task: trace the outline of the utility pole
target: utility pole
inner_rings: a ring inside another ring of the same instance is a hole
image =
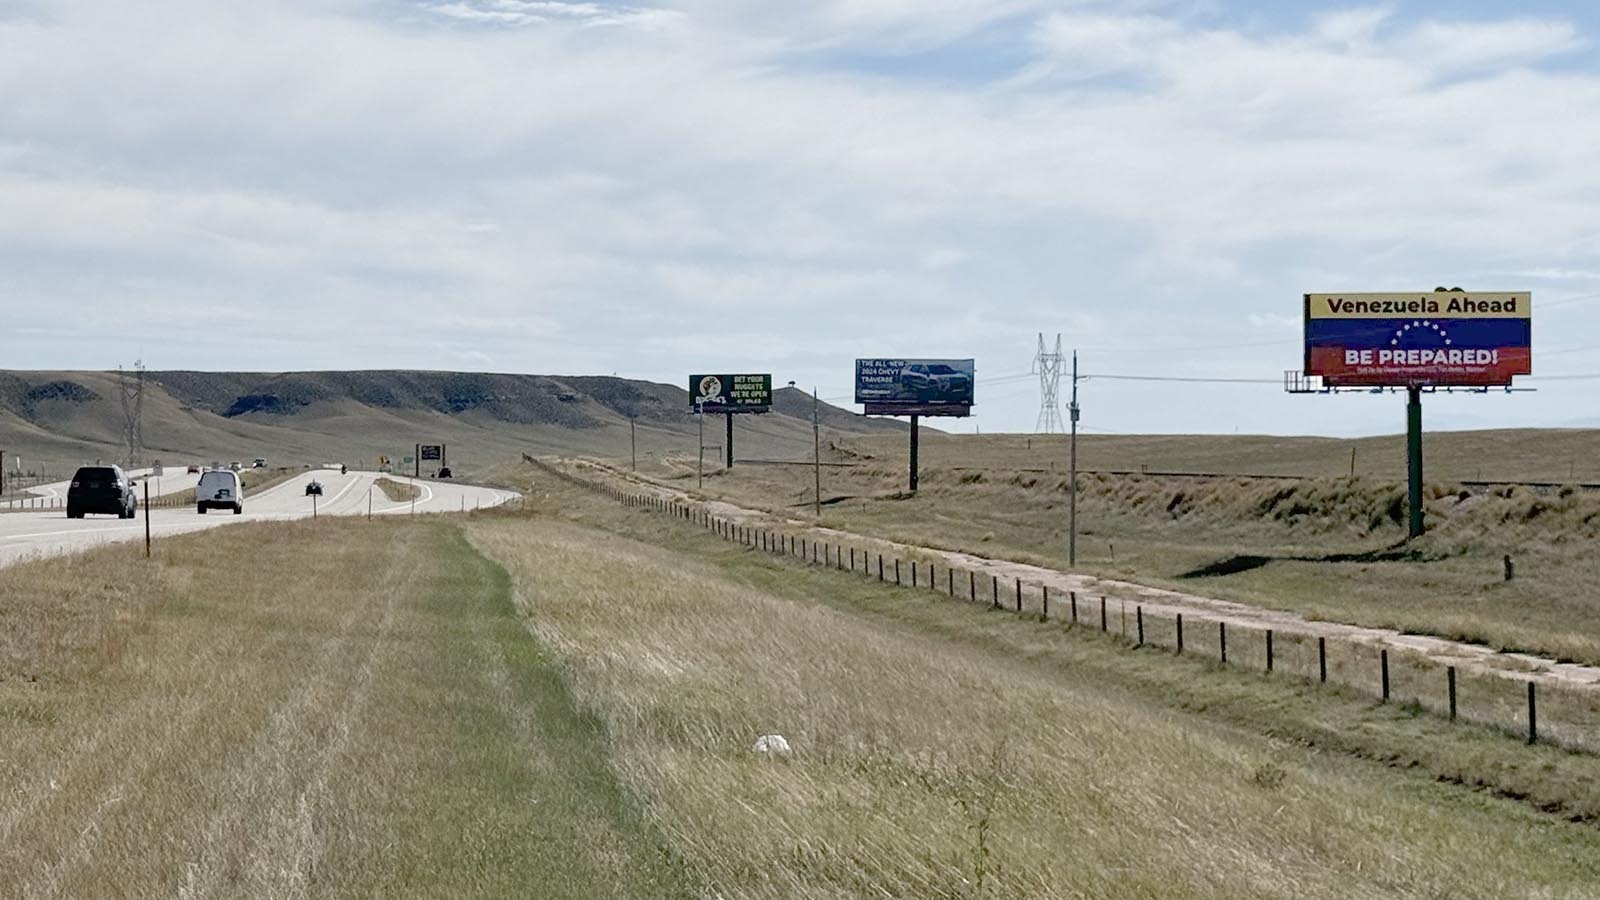
[[[819,402],[817,389],[814,385],[813,395],[814,466],[815,486],[815,514],[820,519],[820,429]]]
[[[1077,392],[1079,377],[1076,351],[1074,349],[1072,359],[1071,394],[1069,404],[1070,431],[1069,472],[1069,567],[1076,567],[1076,537],[1077,531],[1076,518],[1077,482],[1077,438],[1080,409],[1077,398]]]
[[[699,446],[697,468],[697,488],[703,488],[704,450],[704,413],[703,404],[696,403],[696,416],[698,425],[699,441]]]
[[[636,427],[636,420],[634,416],[630,415],[629,419],[630,423],[630,448],[632,460],[632,470],[636,472],[637,468]]]

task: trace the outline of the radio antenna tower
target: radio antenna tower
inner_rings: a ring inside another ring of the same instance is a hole
[[[1060,333],[1056,338],[1054,352],[1047,352],[1044,333],[1038,335],[1038,349],[1033,364],[1033,372],[1040,376],[1041,405],[1035,433],[1049,434],[1060,433],[1063,429],[1059,401],[1059,386],[1064,360]]]
[[[140,360],[135,360],[131,374],[119,364],[118,371],[119,390],[124,420],[124,435],[128,455],[127,462],[130,467],[138,462],[143,452],[142,409],[145,368]]]

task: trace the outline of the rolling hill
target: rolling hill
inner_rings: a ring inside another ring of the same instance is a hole
[[[451,464],[464,473],[527,453],[563,453],[626,458],[630,451],[630,417],[636,424],[639,455],[697,452],[697,429],[684,388],[609,376],[554,376],[416,371],[349,371],[266,373],[147,371],[142,418],[146,457],[172,462],[248,459],[259,456],[286,463],[340,461],[372,463],[380,454],[399,460],[417,443],[446,443]],[[117,372],[10,372],[0,372],[0,448],[8,451],[7,467],[59,472],[89,459],[122,459],[124,416]],[[793,389],[776,390],[772,414],[739,417],[735,441],[740,456],[786,458],[810,452],[812,399]],[[903,422],[864,417],[824,404],[820,418],[830,435],[904,434]],[[714,416],[705,429],[707,447],[721,448],[723,422]]]

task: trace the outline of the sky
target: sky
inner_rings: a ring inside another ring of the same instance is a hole
[[[1428,290],[1437,285],[1533,292],[1533,374],[1517,393],[1430,395],[1423,404],[1427,428],[1600,426],[1599,375],[1600,354],[1600,11],[1582,2],[1397,2],[1384,5],[1136,0],[831,0],[786,4],[699,0],[621,3],[552,0],[0,1],[0,368],[247,370],[398,368],[627,376],[686,385],[689,372],[767,372],[848,406],[855,357],[975,357],[977,414],[951,431],[1034,431],[1041,387],[1030,371],[1040,332],[1078,352],[1085,431],[1366,435],[1404,430],[1403,396],[1284,394],[1283,371],[1301,368],[1301,297],[1306,292]]]

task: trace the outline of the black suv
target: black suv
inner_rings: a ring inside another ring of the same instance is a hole
[[[120,518],[130,519],[135,517],[137,501],[132,483],[118,466],[85,466],[79,468],[71,480],[67,496],[67,518],[83,518],[86,513],[115,514]]]

